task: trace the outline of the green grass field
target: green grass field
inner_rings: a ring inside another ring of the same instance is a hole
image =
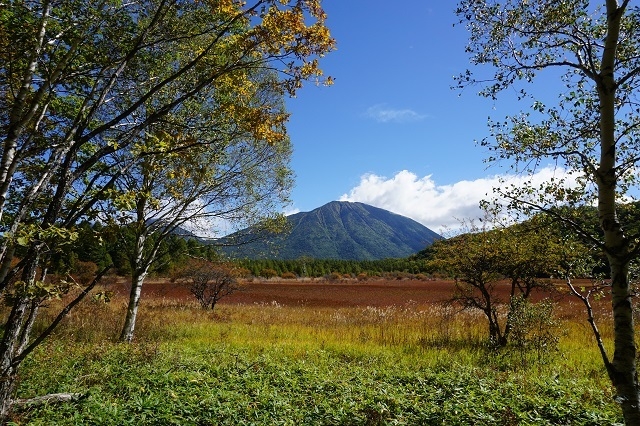
[[[57,332],[28,359],[21,371],[18,397],[25,398],[56,392],[79,392],[87,395],[82,401],[22,408],[14,414],[14,424],[53,425],[457,425],[608,425],[623,421],[585,320],[569,307],[558,318],[561,339],[557,350],[530,350],[525,348],[491,349],[484,344],[486,332],[483,317],[435,305],[376,308],[335,308],[285,307],[277,304],[220,306],[213,312],[202,311],[195,304],[160,299],[143,301],[135,344],[130,345],[114,343],[123,317],[123,301],[117,299],[107,305],[91,301],[84,304],[69,317]],[[605,337],[610,338],[610,330],[602,326]]]

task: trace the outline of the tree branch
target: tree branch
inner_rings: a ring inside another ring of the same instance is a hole
[[[88,397],[88,394],[74,393],[56,393],[25,399],[16,399],[11,401],[12,406],[22,407],[27,406],[31,407],[54,403],[74,402],[79,401]]]
[[[566,282],[572,294],[580,299],[586,307],[587,313],[587,319],[591,327],[593,333],[604,364],[610,378],[613,381],[615,377],[615,372],[609,359],[600,333],[595,320],[592,307],[589,300],[590,297],[593,292],[601,290],[601,286],[595,286],[588,291],[586,296],[579,292],[574,286],[569,276],[566,277]]]
[[[27,355],[28,355],[41,343],[48,337],[62,320],[71,310],[74,307],[83,300],[88,293],[97,285],[102,278],[114,265],[109,265],[98,273],[91,283],[73,300],[68,304],[62,310],[44,331],[35,339],[19,354],[13,359],[12,366],[17,367]]]

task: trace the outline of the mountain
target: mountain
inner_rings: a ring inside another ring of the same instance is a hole
[[[370,260],[407,257],[423,249],[442,237],[428,228],[411,219],[385,210],[361,203],[334,201],[309,212],[298,213],[287,217],[291,232],[279,235],[272,235],[263,240],[225,249],[228,255],[239,258],[264,258],[295,259],[305,256],[321,259]]]

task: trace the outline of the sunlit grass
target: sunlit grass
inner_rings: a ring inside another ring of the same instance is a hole
[[[282,306],[275,302],[249,305],[220,305],[213,311],[201,309],[197,303],[163,299],[151,299],[142,302],[136,328],[136,342],[169,342],[190,345],[217,343],[258,347],[282,346],[310,350],[328,347],[341,347],[373,352],[387,348],[404,354],[432,358],[440,352],[476,355],[486,350],[487,324],[481,313],[436,304],[420,306],[410,302],[402,306],[335,308]],[[125,307],[125,299],[117,299],[108,304],[89,300],[73,311],[56,332],[57,338],[90,344],[115,341],[121,328]],[[602,363],[592,333],[579,304],[562,307],[557,313],[560,333],[559,351],[547,354],[556,362],[588,364],[600,369]],[[612,337],[610,314],[602,309],[598,319],[600,331],[609,347]],[[43,324],[49,319],[45,313],[42,317]],[[55,306],[51,306],[51,316],[55,311]]]
[[[342,308],[292,307],[273,303],[245,305],[220,305],[213,311],[204,311],[195,303],[164,299],[145,299],[141,306],[134,345],[116,343],[125,309],[125,300],[117,298],[108,304],[87,300],[66,319],[53,337],[26,362],[18,392],[23,398],[51,392],[88,392],[90,397],[78,406],[37,408],[18,413],[15,420],[32,424],[97,424],[448,424],[553,424],[563,418],[572,424],[610,424],[620,419],[593,337],[578,305],[558,312],[561,334],[558,350],[546,352],[542,360],[519,348],[495,350],[486,345],[487,328],[483,315],[436,304],[422,306],[411,302],[401,306]],[[602,321],[601,330],[608,342],[611,337],[610,326]],[[51,306],[42,319],[55,314],[55,306]]]

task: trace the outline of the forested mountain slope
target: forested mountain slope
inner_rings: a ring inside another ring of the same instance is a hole
[[[321,259],[370,260],[407,257],[423,249],[442,237],[430,229],[411,219],[385,210],[361,203],[343,202],[334,201],[309,212],[298,213],[287,217],[291,231],[281,235],[273,235],[263,240],[227,249],[227,255],[238,258],[265,258],[296,259],[304,256]]]

